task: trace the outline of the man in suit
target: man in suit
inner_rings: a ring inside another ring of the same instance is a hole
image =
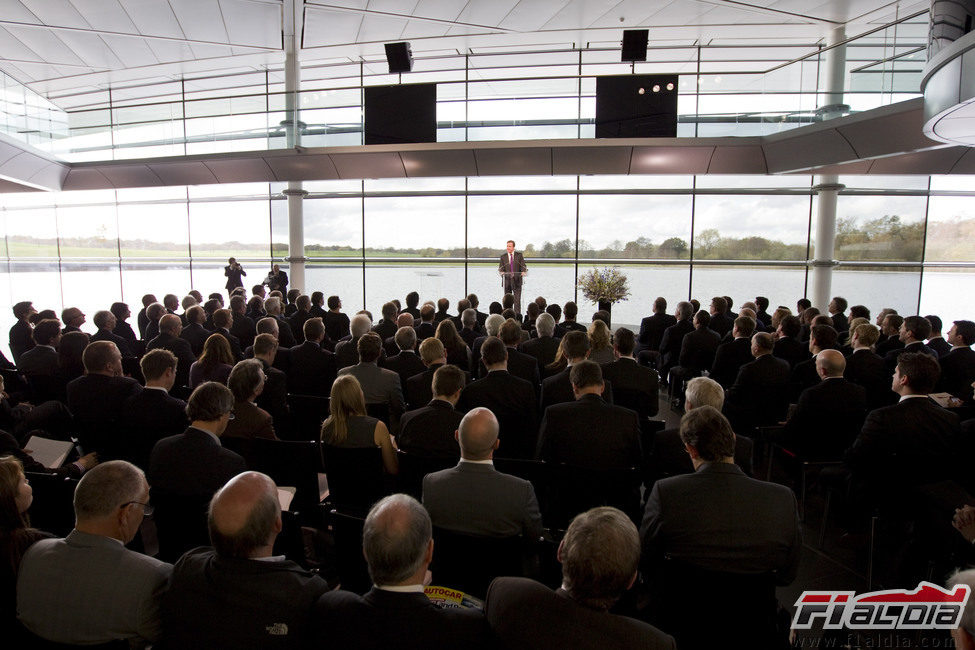
[[[303,327],[305,322],[309,319],[313,317],[311,313],[311,300],[309,296],[305,295],[300,295],[295,301],[295,310],[288,319],[289,326],[295,338],[296,342],[300,344],[304,341]],[[324,345],[334,351],[334,342],[329,341],[330,345]],[[327,335],[323,338],[327,338]]]
[[[654,481],[674,475],[694,473],[695,468],[679,434],[679,428],[675,427],[657,432],[654,437],[653,452],[649,459],[649,466],[647,486],[651,488]],[[704,406],[710,406],[719,411],[723,408],[725,397],[725,390],[712,379],[704,377],[695,377],[688,382],[685,393],[685,412]],[[754,445],[751,438],[736,434],[734,448],[734,461],[747,477],[753,475],[753,457]]]
[[[423,372],[414,375],[408,379],[404,388],[404,397],[408,408],[416,409],[428,404],[433,397],[432,384],[435,371],[446,364],[446,354],[442,343],[437,338],[425,340],[419,347],[419,356],[425,368]],[[469,377],[469,373],[464,374]]]
[[[667,556],[702,569],[747,574],[773,573],[780,585],[789,585],[796,577],[802,548],[796,500],[789,487],[748,478],[734,462],[734,433],[726,418],[711,406],[703,406],[687,412],[681,420],[680,435],[695,468],[694,473],[666,478],[656,482],[648,498],[641,528],[643,547],[643,561],[650,575]]]
[[[123,357],[130,357],[134,356],[129,347],[127,342],[123,337],[116,335],[113,331],[117,323],[116,317],[109,310],[101,310],[96,312],[93,317],[93,321],[98,331],[91,337],[90,341],[110,341],[116,345]]]
[[[522,330],[520,325],[514,318],[509,318],[501,325],[498,336],[507,348],[507,371],[514,376],[525,380],[532,384],[536,396],[540,385],[540,375],[538,363],[534,357],[528,354],[518,351],[518,347],[521,343]],[[486,370],[482,361],[479,369],[482,377]]]
[[[243,360],[243,353],[239,339],[230,332],[230,328],[233,324],[233,317],[232,313],[229,309],[221,308],[214,312],[213,317],[214,333],[219,334],[227,340],[234,358],[238,362]]]
[[[567,361],[567,365],[565,369],[545,379],[542,383],[540,399],[540,413],[544,413],[548,407],[555,404],[572,402],[576,399],[573,390],[570,375],[572,366],[586,360],[589,354],[589,343],[588,336],[583,332],[572,331],[567,333],[562,342],[563,352]],[[613,398],[611,382],[603,381],[604,389],[602,396],[607,403],[613,404]]]
[[[728,315],[730,307],[724,297],[717,296],[712,299],[709,310],[711,317],[711,321],[709,327],[717,333],[722,340],[725,335],[733,329],[734,323],[734,319]]]
[[[147,475],[154,490],[168,494],[209,500],[215,492],[233,477],[247,469],[244,459],[236,453],[222,447],[220,440],[232,415],[234,396],[228,388],[216,382],[205,382],[196,388],[191,395],[186,410],[191,425],[181,434],[165,438],[156,443],[151,453]]]
[[[264,317],[257,321],[255,328],[256,334],[255,339],[262,334],[270,334],[278,344],[276,355],[273,358],[272,365],[283,373],[289,372],[290,368],[290,349],[281,346],[279,336],[280,327],[277,320],[271,317]],[[254,356],[254,350],[252,346],[244,351],[245,358],[250,358]]]
[[[253,345],[253,340],[256,334],[254,322],[246,314],[246,305],[245,298],[240,295],[236,295],[230,298],[230,306],[232,317],[232,323],[229,330],[232,335],[238,338],[241,348],[246,348]]]
[[[473,309],[467,306],[456,318],[458,334],[472,350],[475,342],[482,332],[479,328],[477,322],[477,312]],[[461,300],[460,304],[470,304],[465,300]]]
[[[438,608],[423,593],[425,577],[434,553],[431,520],[425,509],[414,499],[402,493],[383,498],[371,508],[363,527],[363,550],[374,587],[363,596],[346,591],[332,591],[319,598],[314,619],[318,622],[318,645],[323,647],[420,648],[433,644],[477,650],[492,647],[491,634],[481,611],[465,608]]]
[[[653,315],[642,319],[637,344],[637,351],[647,350],[652,351],[659,351],[662,338],[666,329],[676,324],[678,318],[667,313],[667,300],[662,297],[657,297],[653,304]]]
[[[203,326],[206,316],[204,309],[198,305],[193,305],[185,312],[187,324],[181,330],[179,337],[189,342],[192,353],[197,357],[201,355],[206,340],[212,333]]]
[[[420,310],[419,316],[420,322],[414,326],[417,341],[422,341],[428,338],[435,336],[436,332],[436,325],[434,321],[435,317],[435,308],[430,304],[425,304]]]
[[[554,338],[555,323],[551,315],[543,312],[535,319],[535,329],[537,336],[521,343],[519,347],[520,351],[535,358],[540,372],[548,365],[554,362],[559,345],[559,339]]]
[[[841,334],[849,330],[849,324],[847,316],[845,314],[848,304],[847,299],[837,296],[832,298],[828,306],[828,309],[833,326],[836,331]]]
[[[17,364],[21,355],[35,346],[33,338],[33,329],[30,323],[30,317],[37,313],[33,306],[31,301],[23,301],[15,304],[12,309],[16,322],[9,330],[9,344],[14,364]]]
[[[775,333],[776,338],[773,349],[773,355],[789,363],[790,368],[794,368],[798,364],[809,359],[810,355],[807,345],[803,345],[799,340],[801,325],[799,318],[795,316],[789,315],[782,318]]]
[[[792,370],[790,381],[790,400],[795,401],[804,390],[819,383],[821,379],[815,367],[816,357],[821,351],[828,349],[837,349],[837,332],[831,325],[816,325],[811,328],[808,346],[812,358],[797,364]]]
[[[86,451],[96,451],[104,458],[123,458],[127,449],[127,432],[119,428],[124,404],[129,399],[143,390],[138,382],[132,378],[122,376],[122,357],[115,344],[107,341],[95,341],[85,348],[82,358],[86,374],[71,381],[67,386],[67,403],[79,429],[79,438]]]
[[[125,461],[109,461],[92,468],[80,480],[74,494],[75,527],[65,539],[42,539],[29,548],[21,561],[17,584],[17,613],[22,624],[34,634],[46,640],[62,644],[93,645],[125,640],[135,648],[157,641],[161,632],[159,604],[172,570],[171,565],[125,548],[137,533],[149,506],[149,486],[141,470]]]
[[[417,330],[409,327],[400,327],[394,337],[399,353],[393,356],[387,357],[383,363],[384,367],[397,373],[400,378],[401,386],[405,387],[409,378],[423,372],[426,368],[416,351],[417,337]]]
[[[372,328],[382,340],[395,335],[398,328],[397,325],[398,310],[395,303],[391,302],[383,303],[381,311],[382,316],[379,322]],[[355,328],[352,326],[352,335],[355,339]]]
[[[185,554],[175,565],[170,586],[162,602],[163,637],[160,648],[214,647],[305,647],[312,637],[313,611],[319,597],[331,589],[326,581],[289,560],[273,554],[274,542],[283,528],[276,484],[267,476],[256,472],[247,472],[234,477],[214,495],[210,505],[208,525],[212,548],[198,548]]]
[[[257,406],[271,414],[276,431],[286,431],[290,418],[290,409],[287,401],[288,385],[288,380],[286,375],[274,365],[279,350],[277,340],[270,334],[264,333],[256,336],[253,348],[253,358],[261,361],[266,378],[263,390],[257,399]]]
[[[521,314],[521,300],[523,279],[527,274],[527,267],[522,253],[515,251],[515,243],[512,239],[506,242],[506,253],[500,256],[498,271],[502,279],[503,294],[514,294],[514,309],[517,314]]]
[[[884,358],[892,351],[903,349],[904,344],[900,339],[899,332],[904,320],[904,318],[895,312],[883,315],[881,327],[881,335],[875,348],[875,353]]]
[[[376,335],[370,331],[358,340],[359,364],[338,370],[338,376],[351,375],[356,377],[362,388],[366,404],[381,404],[389,407],[390,421],[390,431],[394,436],[398,433],[400,419],[405,410],[403,395],[399,377],[396,372],[377,366],[383,346]]]
[[[489,314],[478,311],[479,299],[477,295],[473,293],[469,293],[466,299],[470,308],[474,309],[476,317],[477,327],[478,330],[483,333],[485,328],[485,322]]]
[[[947,355],[950,351],[952,346],[942,335],[943,322],[940,317],[933,315],[928,315],[924,317],[931,326],[931,330],[928,336],[927,346],[932,349],[937,353],[939,359]]]
[[[563,310],[563,321],[556,326],[556,336],[563,337],[568,332],[572,331],[587,332],[587,327],[577,322],[578,308],[575,302],[570,301],[565,303]]]
[[[348,316],[341,312],[342,304],[338,295],[328,296],[327,303],[328,311],[324,313],[324,322],[326,329],[326,334],[329,339],[336,342],[350,335],[350,320]]]
[[[182,326],[179,317],[168,313],[159,319],[159,333],[156,337],[149,341],[146,347],[147,351],[160,348],[170,350],[178,359],[176,383],[177,387],[189,386],[189,368],[196,359],[188,342],[180,338]]]
[[[765,332],[760,332],[753,335],[751,341],[751,353],[755,360],[742,366],[734,383],[728,390],[724,412],[736,430],[746,432],[757,426],[773,425],[785,419],[789,403],[788,382],[790,375],[790,368],[786,361],[776,358],[772,353],[774,346],[773,336]]]
[[[755,321],[747,316],[742,316],[734,320],[732,331],[732,340],[718,346],[710,372],[710,376],[723,386],[727,388],[733,384],[741,367],[752,360],[751,347],[751,339],[755,326]],[[714,315],[712,314],[711,328],[713,331]]]
[[[160,334],[160,319],[164,316],[168,314],[166,307],[161,303],[155,302],[146,308],[145,312],[148,319],[143,340],[150,341]]]
[[[171,396],[169,392],[175,384],[177,361],[175,355],[165,349],[157,349],[149,352],[140,359],[140,366],[145,382],[144,389],[129,397],[122,405],[120,422],[126,433],[124,459],[144,469],[148,467],[151,450],[158,440],[182,432],[189,423],[186,416],[186,402]]]
[[[492,458],[499,445],[497,420],[489,409],[475,407],[464,416],[454,433],[461,449],[461,459],[456,467],[429,474],[423,479],[423,504],[430,514],[433,524],[441,528],[470,535],[501,538],[523,535],[525,540],[537,540],[542,534],[542,520],[537,500],[531,482],[499,472],[494,469]]]
[[[938,385],[938,390],[950,393],[966,402],[970,402],[972,398],[971,386],[975,379],[975,355],[970,346],[975,343],[975,322],[964,320],[955,321],[948,332],[948,341],[952,347],[947,355],[940,358],[941,374]]]
[[[554,591],[531,579],[512,577],[497,578],[490,584],[485,603],[485,614],[495,633],[506,648],[530,648],[602,647],[609,644],[618,649],[662,649],[675,647],[674,639],[647,623],[608,612],[636,581],[640,555],[640,539],[635,526],[624,513],[614,508],[599,507],[577,515],[569,526],[558,548],[557,557],[562,566],[562,586]]]
[[[868,323],[864,323],[854,328],[850,339],[852,351],[845,359],[844,377],[849,381],[864,388],[866,392],[866,398],[868,410],[892,403],[897,395],[890,390],[890,379],[885,367],[883,359],[872,351],[872,347],[876,342],[880,332],[875,326]]]
[[[290,368],[287,376],[289,391],[296,394],[328,396],[337,373],[334,355],[323,348],[321,344],[325,336],[324,325],[321,318],[309,318],[303,324],[303,343],[290,350]]]
[[[790,450],[796,452],[804,460],[836,461],[841,459],[845,450],[850,446],[861,429],[867,409],[866,390],[843,377],[847,362],[838,350],[823,350],[816,357],[816,369],[823,381],[807,389],[801,394],[796,408],[783,429],[781,436],[777,441]]]
[[[81,331],[81,327],[86,321],[86,316],[78,307],[70,307],[62,310],[61,317],[61,321],[64,325],[62,333],[74,331]]]
[[[661,357],[661,364],[658,369],[661,377],[667,379],[672,368],[678,365],[684,337],[695,329],[692,319],[694,312],[693,306],[690,302],[682,301],[677,304],[675,314],[677,322],[665,330],[662,336],[659,349]],[[644,358],[641,354],[640,361],[644,364]]]
[[[614,352],[618,360],[601,365],[604,380],[612,381],[615,403],[636,411],[643,420],[657,414],[659,408],[658,391],[658,377],[656,371],[639,365],[634,357],[636,340],[633,332],[626,328],[618,328],[614,335]]]
[[[693,330],[681,338],[679,357],[675,359],[675,364],[670,369],[670,383],[679,388],[683,381],[700,375],[711,368],[714,363],[715,354],[720,343],[719,335],[709,328],[711,317],[708,312],[701,310],[694,315],[693,322]]]
[[[428,457],[457,458],[459,451],[455,434],[463,416],[456,408],[465,384],[465,373],[455,366],[438,364],[432,379],[432,397],[426,405],[407,412],[402,418],[400,434],[396,436],[397,447],[411,454]]]
[[[289,281],[287,273],[281,270],[278,264],[273,264],[272,269],[265,279],[264,284],[268,286],[269,291],[280,291],[285,298],[288,294],[288,285]]]
[[[265,301],[264,306],[268,317],[274,318],[278,324],[278,335],[279,345],[283,348],[293,348],[297,343],[290,326],[290,324],[282,314],[282,300],[272,296]]]
[[[507,370],[508,350],[499,338],[489,336],[482,346],[482,357],[489,373],[485,377],[467,385],[462,392],[457,408],[464,412],[481,406],[492,411],[499,422],[503,456],[519,458],[532,458],[535,448],[538,422],[534,389],[528,381],[511,375]]]
[[[630,467],[639,463],[642,457],[640,441],[638,416],[634,411],[607,403],[601,396],[604,387],[602,373],[597,363],[582,361],[571,366],[570,379],[575,401],[552,405],[545,410],[539,432],[536,457],[541,460],[598,470]]]
[[[500,338],[500,330],[505,320],[500,314],[490,314],[485,320],[482,329],[484,334],[477,337],[471,347],[471,363],[472,375],[482,378],[485,368],[481,361],[481,347],[488,337],[496,337]]]
[[[61,337],[61,323],[55,319],[44,319],[37,323],[33,330],[34,347],[22,353],[17,365],[20,372],[29,378],[33,375],[52,376],[59,370],[59,359],[57,350]]]
[[[399,352],[399,348],[396,343],[395,334],[384,340],[382,348],[385,357],[391,357],[396,356]],[[414,319],[411,314],[404,312],[399,314],[397,321],[397,332],[403,328],[413,329],[414,325]]]
[[[225,286],[229,296],[236,287],[243,287],[242,277],[246,276],[246,272],[241,265],[237,262],[235,258],[231,257],[228,261],[228,265],[224,267],[225,272],[224,274],[227,279]]]
[[[350,321],[351,338],[337,343],[335,348],[336,366],[338,370],[357,364],[359,360],[357,347],[359,339],[372,329],[377,335],[381,335],[379,329],[373,328],[371,321],[366,314],[356,314]],[[394,303],[385,303],[391,306],[395,309]],[[377,327],[383,326],[383,320]],[[390,336],[395,335],[395,328]]]

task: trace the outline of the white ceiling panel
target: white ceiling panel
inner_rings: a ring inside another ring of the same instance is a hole
[[[407,21],[403,19],[384,16],[367,14],[363,18],[357,37],[358,42],[381,42],[394,41],[398,39],[406,26]]]
[[[535,31],[540,29],[555,16],[568,4],[568,0],[521,0],[502,21],[499,26],[503,28],[519,31]]]
[[[78,32],[66,32],[58,34],[62,41],[83,61],[89,65],[100,68],[115,68],[124,67],[125,63],[116,54],[97,34]]]
[[[108,44],[118,57],[126,63],[125,67],[133,68],[157,64],[159,60],[152,51],[147,40],[122,36],[104,35],[100,37]]]
[[[56,32],[35,28],[22,27],[7,25],[3,29],[31,51],[40,54],[43,60],[49,63],[85,64],[61,39]],[[33,61],[37,57],[28,57]]]
[[[712,23],[704,16],[715,9],[714,5],[690,0],[684,0],[680,2],[672,2],[651,16],[649,20],[651,25],[680,26],[692,26],[702,22]]]
[[[185,38],[178,21],[169,3],[163,0],[118,0],[135,24],[140,33],[144,34],[174,38]]]
[[[221,57],[227,57],[232,56],[233,48],[225,46],[194,43],[190,46],[190,51],[193,59],[203,59]]]
[[[137,28],[123,9],[117,0],[71,0],[72,5],[82,14],[88,24],[94,29],[125,33],[137,33]]]
[[[404,40],[424,38],[430,38],[444,36],[449,28],[447,24],[426,21],[412,20],[409,21],[399,37]]]
[[[280,49],[282,45],[282,6],[278,3],[262,3],[251,0],[220,0],[220,5],[231,43],[242,45],[249,45]]]
[[[149,40],[147,43],[150,49],[160,62],[171,62],[189,60],[193,60],[193,53],[188,44],[174,41],[164,40]]]
[[[489,2],[470,2],[457,18],[458,22],[487,26],[497,26],[511,10],[518,4],[518,0],[494,0]],[[539,5],[550,4],[550,0],[537,0]],[[560,6],[565,3],[559,2]]]
[[[45,24],[69,27],[88,28],[89,24],[73,5],[67,0],[20,0],[25,7]]]
[[[348,41],[350,37],[358,32],[362,19],[362,15],[351,13],[325,10],[309,7],[305,13],[304,31],[302,45],[305,48],[320,47]]]
[[[617,0],[571,0],[549,20],[542,27],[546,29],[577,29],[581,27],[588,27],[604,16],[620,4]],[[615,24],[619,24],[617,15]]]
[[[468,0],[419,0],[413,11],[413,15],[444,20],[457,20],[463,10],[468,3]]]
[[[413,10],[416,4],[416,0],[369,0],[366,9],[371,12],[381,12],[406,16],[413,15]]]
[[[0,14],[6,20],[31,23],[41,23],[42,21],[30,11],[18,0],[0,0]]]
[[[217,0],[168,0],[183,32],[188,39],[211,42],[228,43],[228,34],[224,24],[224,18]]]
[[[623,0],[609,11],[592,22],[590,28],[628,28],[636,26],[648,26],[652,28],[652,24],[647,19],[668,4],[670,0]]]
[[[41,54],[34,51],[11,33],[4,28],[0,30],[0,60],[7,59],[11,59],[18,62],[27,61],[35,61],[39,63],[45,62]]]

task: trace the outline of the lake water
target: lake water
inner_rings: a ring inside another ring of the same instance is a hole
[[[11,305],[20,300],[33,300],[37,309],[50,308],[59,312],[65,306],[78,306],[89,316],[83,331],[95,332],[91,320],[95,311],[108,308],[113,301],[125,300],[136,314],[144,293],[185,295],[192,287],[206,293],[224,290],[223,263],[193,263],[192,274],[188,263],[124,265],[121,275],[117,265],[72,264],[66,261],[46,268],[36,263],[11,262],[0,278],[0,304]],[[306,269],[306,291],[322,290],[326,295],[337,294],[342,298],[344,311],[352,313],[365,306],[378,319],[382,303],[396,297],[402,301],[409,291],[418,290],[422,300],[448,298],[454,314],[456,301],[471,291],[479,295],[483,312],[491,301],[501,300],[501,286],[494,264],[470,263],[465,284],[465,266],[454,264],[411,266],[369,262],[364,272],[360,264],[310,264]],[[636,324],[649,313],[655,296],[666,297],[671,313],[676,302],[691,295],[706,304],[714,295],[730,295],[737,305],[758,295],[768,296],[772,306],[785,305],[794,309],[796,300],[805,294],[806,272],[802,269],[771,269],[763,267],[711,267],[695,264],[692,283],[688,267],[664,266],[624,266],[631,288],[631,299],[613,306],[613,325]],[[947,323],[962,318],[975,319],[975,274],[942,270],[925,270],[922,283],[918,271],[861,271],[837,269],[833,274],[833,295],[843,295],[853,304],[865,304],[875,315],[882,307],[892,307],[902,314],[937,314]],[[574,298],[574,267],[570,265],[533,264],[523,291],[523,303],[539,295],[561,304]],[[580,320],[588,321],[596,307],[579,295]],[[267,272],[263,266],[246,265],[253,283],[259,282]],[[8,309],[0,311],[0,332],[6,332],[14,321]],[[0,346],[7,352],[6,335],[0,335]],[[579,265],[580,274],[590,267]]]

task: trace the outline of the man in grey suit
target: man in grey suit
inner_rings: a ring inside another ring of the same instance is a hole
[[[124,545],[133,539],[148,509],[149,487],[141,470],[125,461],[109,461],[89,470],[79,482],[74,495],[75,528],[66,538],[41,540],[29,548],[22,561],[17,584],[17,609],[20,620],[28,630],[42,638],[62,644],[97,645],[120,639],[127,640],[132,647],[141,647],[158,639],[161,631],[159,611],[160,598],[167,586],[172,569],[171,565],[126,549]]]
[[[509,537],[522,534],[528,539],[536,539],[542,535],[542,523],[538,503],[531,482],[499,472],[493,466],[493,453],[499,446],[498,434],[499,426],[494,414],[488,408],[476,408],[465,414],[455,434],[461,447],[461,459],[456,467],[430,474],[423,479],[423,504],[429,512],[434,525],[446,529],[472,535],[494,537]]]
[[[521,252],[515,252],[515,243],[512,239],[506,242],[506,253],[500,256],[498,271],[502,278],[502,285],[504,292],[514,294],[514,309],[517,314],[521,314],[521,299],[523,279],[527,274],[527,266]]]
[[[405,409],[400,377],[396,372],[377,366],[382,350],[382,342],[374,332],[368,332],[359,339],[357,347],[360,362],[355,365],[338,370],[338,376],[349,375],[356,377],[362,388],[366,404],[379,404],[389,406],[390,431],[395,435],[399,429],[399,420]]]

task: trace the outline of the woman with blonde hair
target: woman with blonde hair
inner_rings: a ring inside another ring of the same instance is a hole
[[[589,360],[599,364],[609,363],[615,361],[615,356],[612,344],[612,338],[609,328],[604,321],[597,319],[592,322],[588,329],[591,351],[590,350]]]
[[[383,465],[387,474],[396,474],[398,470],[395,448],[387,427],[383,422],[366,414],[365,399],[359,382],[353,375],[343,375],[336,379],[331,388],[329,409],[330,415],[322,424],[321,439],[324,444],[336,447],[357,448],[379,447],[382,453]]]
[[[194,389],[199,385],[208,381],[214,381],[226,385],[235,361],[229,342],[223,335],[216,333],[209,336],[205,342],[201,356],[190,366],[189,375],[189,388]]]
[[[435,336],[443,344],[445,351],[448,364],[457,365],[461,370],[470,371],[471,351],[464,340],[457,332],[455,324],[450,319],[445,319],[438,325]]]

